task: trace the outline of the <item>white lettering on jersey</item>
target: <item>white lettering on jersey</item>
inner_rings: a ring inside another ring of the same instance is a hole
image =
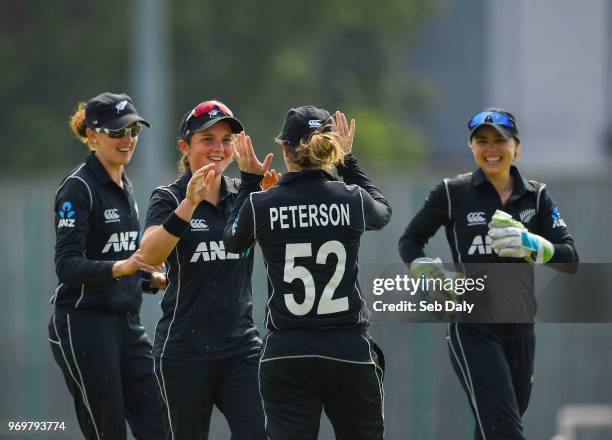
[[[102,251],[103,254],[108,252],[112,249],[113,252],[130,251],[136,250],[136,243],[138,236],[138,231],[126,231],[128,232],[113,233],[107,242]]]
[[[327,205],[325,204],[316,205],[312,204],[308,205],[295,205],[275,207],[269,208],[269,212],[270,226],[271,230],[280,227],[280,229],[317,227],[330,225],[335,226],[350,226],[350,204],[334,204]]]
[[[203,261],[225,260],[230,259],[237,259],[241,256],[245,256],[249,254],[250,250],[245,253],[240,255],[230,252],[226,252],[223,241],[212,241],[208,242],[200,242],[190,260],[193,263],[197,262],[201,259]]]
[[[69,219],[60,219],[58,223],[58,228],[67,227],[75,227],[75,219],[73,218]]]
[[[480,235],[475,235],[471,245],[468,251],[468,255],[474,255],[477,251],[479,255],[487,254],[492,254],[493,252],[492,245],[492,241],[490,236],[486,235],[484,237]]]

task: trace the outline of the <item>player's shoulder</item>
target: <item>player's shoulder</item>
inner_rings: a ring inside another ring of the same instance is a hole
[[[474,176],[474,172],[469,172],[467,173],[459,174],[453,177],[444,178],[442,183],[446,186],[459,187],[465,187],[471,185]]]
[[[91,204],[93,204],[93,190],[94,184],[92,176],[88,171],[85,163],[81,163],[70,171],[60,182],[56,190],[56,197],[63,196],[70,196],[77,197],[80,195],[88,198]]]
[[[180,202],[184,197],[184,192],[182,189],[181,180],[180,178],[167,185],[161,185],[155,188],[152,192],[151,196],[151,200],[166,200],[174,203],[178,206]]]

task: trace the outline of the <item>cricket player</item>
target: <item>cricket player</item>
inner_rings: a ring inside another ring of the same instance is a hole
[[[358,166],[355,156],[350,154],[355,127],[354,121],[348,126],[345,116],[337,112],[335,124],[328,111],[309,106],[289,110],[277,141],[280,145],[288,171],[275,186],[264,192],[253,192],[241,207],[237,205],[225,228],[224,239],[227,251],[243,252],[258,242],[263,252],[269,285],[266,323],[269,333],[265,338],[259,365],[260,392],[263,400],[267,438],[271,440],[312,440],[317,438],[321,414],[323,408],[333,426],[337,440],[383,439],[383,380],[384,361],[382,353],[368,334],[369,315],[357,281],[359,240],[365,231],[382,229],[390,219],[391,209],[387,201]],[[344,182],[337,181],[325,170],[335,165]],[[249,191],[242,185],[239,192]]]
[[[155,291],[166,284],[165,275],[154,271],[158,268],[145,263],[139,251],[140,227],[132,186],[123,169],[134,153],[142,126],[150,126],[137,112],[130,97],[124,94],[103,93],[80,105],[71,119],[71,127],[77,138],[88,146],[91,152],[85,161],[62,180],[55,197],[55,227],[56,231],[55,264],[59,282],[51,301],[56,307],[49,323],[49,339],[55,360],[61,368],[68,387],[73,397],[80,428],[87,439],[126,439],[126,419],[136,439],[151,440],[164,438],[161,423],[161,409],[153,376],[151,344],[140,321],[139,314],[143,291]]]
[[[221,411],[226,418],[234,440],[264,440],[264,418],[257,382],[257,369],[261,343],[252,315],[252,288],[253,250],[248,248],[237,254],[224,247],[222,236],[226,222],[236,203],[241,203],[238,191],[241,181],[223,175],[233,157],[234,143],[239,142],[245,171],[242,175],[243,199],[252,191],[259,191],[262,178],[272,158],[270,153],[260,164],[251,147],[247,152],[247,139],[241,123],[224,103],[212,100],[201,103],[185,114],[180,123],[178,145],[181,155],[181,176],[170,185],[157,188],[151,197],[142,244],[143,259],[153,265],[165,261],[168,268],[169,284],[161,304],[163,314],[156,328],[154,345],[155,371],[162,397],[164,424],[168,437],[174,440],[207,439],[213,405]]]
[[[477,113],[469,119],[469,145],[478,168],[474,172],[446,179],[432,190],[423,207],[410,222],[399,241],[399,252],[404,262],[410,266],[413,276],[437,271],[441,277],[457,277],[435,260],[425,257],[424,246],[440,227],[444,225],[454,261],[462,275],[486,277],[486,288],[484,292],[463,295],[464,299],[475,304],[472,314],[458,315],[448,328],[449,351],[453,367],[466,393],[476,421],[475,438],[483,440],[524,440],[525,436],[521,418],[527,409],[533,381],[535,338],[533,321],[536,313],[534,290],[534,264],[548,264],[560,271],[576,272],[578,259],[573,239],[559,210],[547,191],[545,184],[525,179],[514,164],[521,150],[516,119],[510,112],[492,108]]]

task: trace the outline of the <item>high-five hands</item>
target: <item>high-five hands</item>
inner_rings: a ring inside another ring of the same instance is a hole
[[[264,191],[265,191],[272,187],[276,185],[282,176],[282,173],[277,173],[275,169],[273,169],[269,171],[265,171],[264,176],[261,182],[261,186]]]
[[[205,199],[207,195],[215,175],[214,169],[215,165],[213,162],[202,167],[194,172],[187,186],[186,195],[185,199],[189,201],[194,206],[196,206]]]
[[[339,111],[335,111],[335,125],[333,131],[341,137],[344,149],[347,154],[352,151],[352,146],[355,133],[355,120],[351,118],[350,127],[347,121],[345,114]]]
[[[244,130],[237,135],[236,140],[233,144],[233,156],[242,172],[244,172],[264,176],[273,158],[273,153],[268,153],[264,159],[263,163],[259,161],[255,154],[250,136],[246,135]]]

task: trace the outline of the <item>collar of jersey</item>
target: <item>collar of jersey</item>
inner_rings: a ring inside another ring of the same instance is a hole
[[[95,155],[95,151],[92,151],[85,161],[87,165],[101,185],[104,185],[108,183],[114,183],[110,176],[104,167]],[[128,192],[132,192],[132,186],[131,182],[127,177],[124,171],[122,175],[122,179],[124,182],[124,187]]]
[[[220,195],[220,201],[227,197],[230,194],[238,194],[238,188],[234,184],[230,178],[225,175],[222,176]],[[186,192],[187,185],[192,176],[192,173],[190,169],[187,169],[177,182],[184,196]]]
[[[529,181],[525,180],[521,174],[516,166],[512,165],[511,164],[510,173],[514,178],[514,186],[518,193],[522,194],[527,191],[532,192],[537,192],[537,190]],[[477,187],[487,181],[487,180],[481,168],[479,168],[473,172],[472,175],[471,183],[473,187]]]
[[[316,169],[314,170],[306,170],[295,172],[288,172],[284,173],[279,182],[279,184],[287,184],[299,179],[325,180],[330,180],[335,181],[336,179],[329,173],[322,169]]]

